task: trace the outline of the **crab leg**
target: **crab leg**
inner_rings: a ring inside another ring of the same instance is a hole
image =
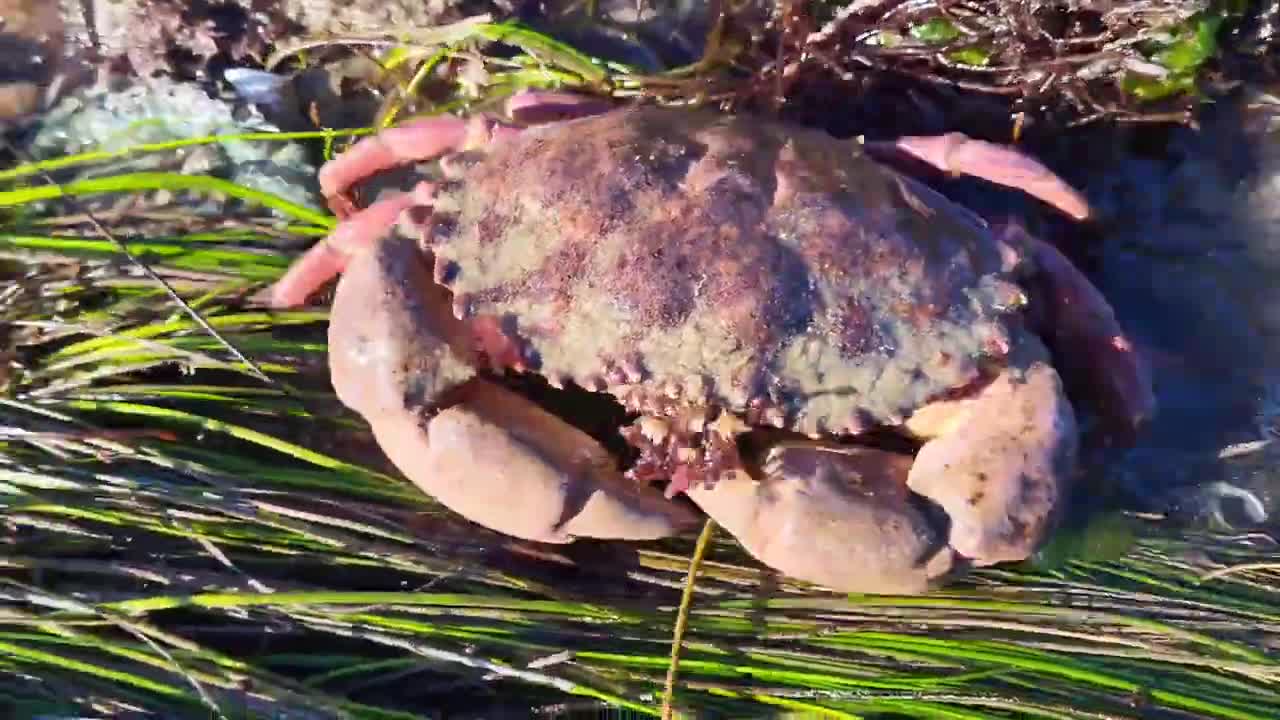
[[[612,108],[612,103],[606,100],[572,93],[545,91],[524,90],[513,95],[506,101],[506,110],[509,116],[518,122],[526,124],[537,124],[598,114]]]
[[[1091,212],[1085,197],[1038,161],[1010,147],[971,138],[961,133],[950,133],[936,136],[906,136],[891,142],[866,143],[872,151],[900,151],[947,173],[968,175],[1022,191],[1045,202],[1078,220],[1087,219]]]
[[[1007,225],[1003,232],[1023,238],[1034,257],[1034,264],[1039,271],[1039,293],[1046,301],[1037,332],[1055,352],[1055,365],[1060,368],[1069,384],[1087,391],[1114,432],[1130,435],[1155,414],[1156,404],[1149,366],[1120,326],[1113,310],[1099,289],[1065,256],[1053,245],[1032,236],[1018,225]]]
[[[321,190],[331,210],[343,218],[357,211],[347,192],[353,185],[379,172],[410,163],[432,159],[447,153],[482,147],[498,138],[518,132],[519,128],[482,115],[469,119],[447,116],[426,118],[387,129],[359,141],[323,166],[317,176]],[[534,123],[600,113],[611,105],[605,101],[567,93],[525,91],[515,94],[506,101],[505,112],[519,122]]]
[[[320,168],[318,179],[327,204],[342,221],[331,234],[304,254],[271,289],[271,304],[276,307],[291,307],[301,304],[312,292],[343,271],[348,260],[356,253],[368,247],[391,227],[406,209],[431,205],[434,186],[426,182],[419,183],[410,193],[381,200],[360,211],[348,192],[354,185],[384,170],[486,145],[496,139],[515,133],[520,129],[483,116],[477,116],[468,120],[454,117],[431,117],[384,130],[361,140]],[[508,98],[505,109],[508,115],[523,123],[542,122],[599,113],[611,107],[607,101],[574,94],[542,91],[523,91]]]
[[[359,211],[347,193],[351,186],[379,172],[416,160],[423,160],[470,147],[478,133],[483,133],[482,141],[492,137],[493,123],[481,117],[469,121],[448,117],[432,118],[383,131],[377,135],[362,140],[324,165],[318,174],[321,190],[330,208],[342,219],[331,234],[308,250],[271,289],[271,304],[276,307],[291,307],[302,303],[312,292],[343,271],[349,259],[381,237],[394,226],[402,213],[413,207],[430,206],[435,187],[431,183],[421,182],[409,193],[380,200]]]
[[[461,150],[488,139],[488,123],[482,117],[470,121],[452,117],[432,117],[387,129],[357,142],[321,167],[318,176],[321,191],[331,210],[342,219],[353,215],[358,209],[348,192],[353,185],[380,172],[413,162],[431,159],[452,151]]]
[[[362,211],[342,220],[330,234],[303,254],[271,288],[270,299],[272,307],[283,308],[292,307],[302,304],[310,294],[343,271],[351,257],[368,247],[395,225],[402,213],[410,208],[430,205],[435,185],[422,181],[410,192],[380,200]]]

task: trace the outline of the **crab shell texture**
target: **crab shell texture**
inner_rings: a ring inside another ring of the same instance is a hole
[[[704,111],[635,107],[525,129],[443,158],[444,180],[343,269],[330,321],[331,374],[340,399],[365,417],[391,460],[424,490],[469,519],[518,537],[558,543],[581,537],[658,538],[684,530],[698,520],[683,504],[663,497],[647,481],[664,478],[734,535],[753,556],[786,574],[846,591],[922,592],[959,566],[1025,559],[1051,530],[1074,467],[1078,439],[1075,413],[1031,318],[1071,325],[1070,308],[1028,313],[1038,258],[1062,259],[1018,233],[1000,233],[930,188],[870,157],[857,143],[770,121]],[[624,479],[616,459],[587,434],[477,372],[512,369],[614,396],[636,419],[621,432],[640,456]],[[923,446],[912,456],[848,442],[876,428],[892,428]],[[762,438],[753,455],[741,452],[743,436]],[[1097,313],[1110,310],[1091,294]]]

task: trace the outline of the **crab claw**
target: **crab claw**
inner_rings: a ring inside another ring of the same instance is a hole
[[[685,493],[759,561],[789,576],[845,592],[888,594],[919,594],[953,570],[955,558],[922,507],[912,501],[906,483],[911,457],[870,448],[787,442],[769,449],[764,464],[765,477],[759,483],[742,473],[726,474],[711,485],[697,484]]]
[[[974,396],[935,402],[916,412],[906,423],[907,430],[927,440],[917,454],[906,483],[911,490],[939,505],[951,519],[949,543],[955,550],[979,566],[1027,559],[1052,529],[1074,473],[1077,444],[1075,416],[1059,378],[1039,343],[1028,337],[1013,349],[1020,362],[1007,368]]]
[[[790,576],[847,592],[912,594],[924,592],[967,565],[983,566],[1027,559],[1051,531],[1076,469],[1077,435],[1073,411],[1047,353],[1034,337],[1021,335],[1011,349],[1014,363],[973,396],[930,403],[906,420],[906,429],[926,441],[915,457],[865,447],[789,442],[770,449],[763,464],[764,479],[758,483],[742,474],[728,474],[711,485],[697,484],[684,492],[728,531],[758,560]]]
[[[486,381],[476,379],[462,388],[460,401],[429,420],[415,412],[388,414],[370,419],[374,434],[387,456],[423,491],[463,517],[504,534],[538,542],[566,543],[580,537],[632,540],[649,540],[670,536],[694,526],[699,520],[686,506],[666,500],[658,490],[626,482],[612,457],[593,438],[516,394]]]
[[[329,326],[330,370],[338,399],[368,420],[379,446],[395,466],[420,489],[463,517],[499,532],[533,541],[563,543],[578,537],[647,540],[674,534],[697,521],[687,507],[666,500],[658,490],[626,482],[611,457],[594,439],[518,395],[473,375],[480,354],[497,365],[509,364],[519,354],[494,323],[459,320],[452,314],[447,290],[433,282],[431,262],[411,239],[395,236],[375,240],[367,250],[351,258],[338,286]]]

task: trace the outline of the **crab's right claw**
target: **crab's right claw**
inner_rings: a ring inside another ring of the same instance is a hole
[[[761,483],[743,475],[726,474],[710,486],[696,485],[684,491],[697,505],[735,537],[754,558],[786,575],[844,592],[887,594],[919,594],[927,591],[955,569],[955,556],[929,516],[911,501],[906,483],[911,457],[864,447],[837,447],[797,442],[771,448],[764,463],[765,478]]]
[[[370,418],[377,442],[394,464],[419,488],[459,515],[499,533],[538,542],[565,543],[580,537],[605,539],[648,540],[671,536],[697,525],[697,516],[685,506],[665,499],[658,490],[627,482],[611,457],[594,439],[518,395],[478,378],[464,388],[459,402],[429,419],[411,411]]]

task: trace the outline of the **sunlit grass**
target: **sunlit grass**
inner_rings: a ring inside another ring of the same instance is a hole
[[[0,707],[14,717],[143,709],[157,717],[278,717],[288,709],[310,717],[419,718],[462,698],[531,708],[608,706],[658,716],[692,537],[634,546],[635,556],[528,547],[460,522],[412,488],[382,461],[356,417],[339,406],[326,383],[324,308],[273,313],[246,301],[288,267],[289,253],[332,227],[332,217],[212,176],[103,171],[134,152],[161,154],[218,138],[194,140],[39,161],[0,173],[0,204],[15,212],[0,228],[0,256],[11,260],[0,300],[6,366],[0,372],[0,500],[6,527],[0,572]],[[1280,620],[1275,545],[1263,536],[1171,535],[1158,525],[1130,518],[1117,521],[1138,539],[1114,552],[1037,566],[985,571],[926,598],[848,597],[817,591],[764,573],[719,532],[692,590],[675,700],[689,714],[1047,718],[1137,717],[1159,709],[1187,717],[1274,718],[1280,705],[1280,667],[1274,654]],[[683,71],[648,79],[522,28],[474,22],[386,45],[387,58],[423,82],[422,65],[474,50],[478,40],[503,40],[519,52],[492,63],[484,88],[459,87],[430,111],[486,107],[516,88],[542,84],[624,95],[688,81]],[[112,223],[114,240],[33,204],[153,192],[216,194],[242,201],[240,215],[182,222],[170,232],[131,232],[129,222]],[[116,239],[158,271],[219,336],[213,337],[121,257]],[[1239,570],[1206,579],[1204,567],[1184,559],[1192,551]],[[269,379],[263,382],[225,344],[241,350]],[[400,99],[393,95],[382,120],[399,118]],[[256,133],[236,140],[274,142],[281,138]],[[308,135],[327,140],[368,131]]]

